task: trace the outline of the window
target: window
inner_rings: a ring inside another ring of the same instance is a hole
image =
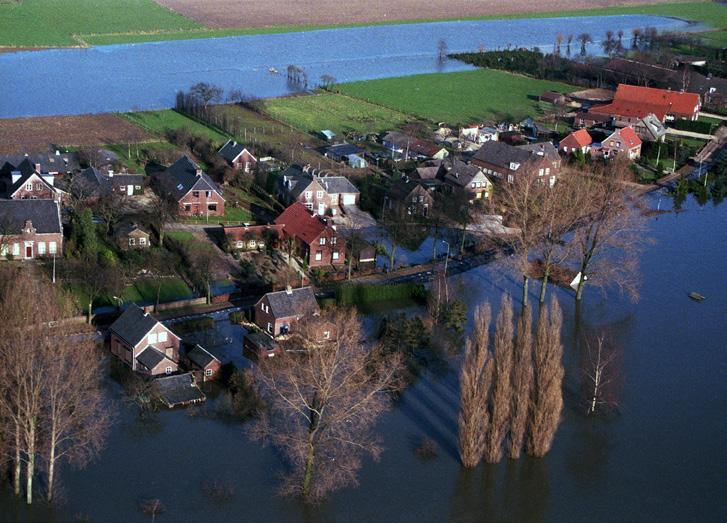
[[[140,185],[136,185],[135,187],[134,185],[134,189],[135,191],[139,191],[141,190],[141,186]],[[123,188],[122,189],[123,191]]]
[[[514,182],[514,178],[513,175],[508,175],[507,179],[509,183],[513,183]]]
[[[478,185],[474,182],[472,182],[471,185],[472,188],[476,188],[477,186]]]
[[[13,256],[19,256],[20,254],[20,244],[16,242],[17,243],[13,243],[13,245],[12,252]]]
[[[325,237],[321,237],[319,240],[319,244],[321,245],[325,245],[326,243],[326,239]]]
[[[315,255],[315,260],[317,261],[321,261],[322,259],[322,251],[317,251]]]
[[[337,238],[336,237],[332,237],[330,240],[331,245],[335,245],[337,241]]]
[[[324,192],[322,191],[317,191],[316,194],[316,198],[318,199],[322,199],[324,195]]]
[[[310,191],[305,191],[305,198],[306,200],[310,200],[312,197],[312,192]]]
[[[49,248],[49,253],[51,254],[55,254],[57,251],[57,246],[55,241],[52,241],[48,243]]]
[[[26,189],[27,191],[31,191],[33,190],[33,186],[32,183],[28,183],[27,185],[26,183]]]
[[[171,374],[173,369],[172,368],[171,366],[167,366],[165,369],[165,373],[168,375],[170,375]]]
[[[168,340],[168,336],[166,331],[163,331],[158,334],[158,341],[161,342],[165,342]]]
[[[41,256],[45,255],[46,253],[46,243],[44,242],[38,242],[37,246],[38,248],[38,255]]]
[[[194,198],[199,198],[199,191],[193,191],[192,195],[193,195]]]
[[[257,240],[250,240],[248,244],[249,248],[255,248],[257,244],[256,241]]]
[[[544,174],[544,170],[542,167],[538,172],[538,176],[543,176]]]
[[[244,246],[244,242],[242,241],[237,241],[236,243],[236,247],[239,249],[243,248]]]
[[[36,191],[41,191],[42,189],[42,185],[41,183],[37,183],[35,187]]]
[[[545,175],[548,176],[550,175],[550,168],[546,168],[545,171]]]
[[[270,334],[272,331],[272,327],[270,322],[268,322],[267,325],[267,330]]]
[[[206,191],[205,194],[206,198],[210,198],[211,196],[211,191]]]
[[[331,335],[330,331],[324,331],[323,336],[326,340],[330,339]]]
[[[339,252],[333,252],[332,258],[334,259],[332,260],[338,260],[339,258]]]
[[[186,212],[190,212],[191,210],[191,204],[184,204],[184,211]]]
[[[211,377],[213,372],[212,373],[212,369],[205,369],[205,376],[207,377]]]
[[[215,203],[211,203],[209,204],[208,205],[208,210],[211,211],[217,211],[217,204]]]
[[[128,242],[130,246],[134,246],[135,244],[135,238],[132,237],[128,239]]]
[[[305,206],[308,210],[312,210],[313,208],[313,204],[311,203],[306,203]]]
[[[148,335],[148,342],[151,346],[151,344],[156,344],[158,340],[157,339],[157,335],[156,333],[152,333]]]
[[[144,237],[140,237],[139,240],[139,245],[146,245],[146,238]]]

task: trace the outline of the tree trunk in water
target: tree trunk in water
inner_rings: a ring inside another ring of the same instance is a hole
[[[14,467],[13,480],[14,492],[16,496],[19,496],[21,492],[21,462],[20,439],[20,431],[18,426],[16,423],[15,445],[16,443],[15,454],[15,460]]]
[[[27,482],[26,487],[26,502],[28,505],[32,505],[34,471],[35,461],[35,421],[31,421],[28,436],[29,441],[28,442],[26,472],[26,478]]]
[[[539,302],[542,306],[544,304],[546,296],[547,288],[549,280],[550,269],[548,265],[545,271],[540,291]]]
[[[576,295],[576,301],[579,302],[582,300],[583,290],[585,286],[585,281],[583,275],[584,274],[581,274],[581,278],[578,285]]]
[[[209,305],[211,302],[211,288],[209,280],[208,280],[206,284],[206,291],[207,289],[206,298],[206,303]]]
[[[462,229],[462,235],[460,247],[460,254],[464,254],[465,241],[466,235],[466,229],[467,225],[465,224]]]
[[[523,275],[523,285],[522,306],[524,310],[528,305],[528,294],[529,278],[527,275]]]
[[[56,456],[57,434],[55,420],[52,424],[49,444],[50,448],[48,468],[48,485],[47,500],[49,503],[53,501],[54,483],[54,477]]]
[[[308,446],[308,450],[306,460],[304,476],[303,481],[303,494],[304,498],[308,498],[310,491],[310,487],[312,479],[313,473],[313,469],[315,458],[315,450],[313,442],[314,435],[312,432],[309,436]]]

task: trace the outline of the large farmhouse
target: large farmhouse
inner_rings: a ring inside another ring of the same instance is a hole
[[[59,203],[52,200],[0,200],[0,258],[6,259],[10,258],[27,260],[47,256],[62,255],[63,237]]]
[[[179,203],[179,214],[183,216],[222,216],[225,212],[225,201],[222,195],[222,191],[199,166],[185,155],[165,170],[154,175],[158,190]]]

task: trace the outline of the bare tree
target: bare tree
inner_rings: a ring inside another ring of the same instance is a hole
[[[148,220],[153,225],[157,232],[160,247],[163,245],[164,234],[167,224],[175,220],[179,212],[179,206],[177,202],[167,197],[152,193],[149,207]]]
[[[507,426],[510,416],[512,395],[513,351],[513,324],[512,301],[506,294],[502,299],[500,310],[496,322],[496,330],[494,348],[494,370],[492,394],[490,400],[490,423],[486,438],[484,457],[488,463],[498,463],[502,456],[502,445],[507,432]]]
[[[126,203],[126,196],[116,191],[112,190],[99,198],[93,207],[95,214],[104,220],[105,230],[107,237],[113,227],[124,213],[124,206]]]
[[[93,307],[95,302],[104,295],[115,296],[123,290],[123,277],[117,267],[97,263],[96,257],[86,256],[80,258],[63,260],[61,268],[65,278],[71,281],[81,289],[87,301],[87,323],[91,324],[93,317]]]
[[[508,448],[508,454],[511,459],[518,459],[521,454],[526,433],[533,377],[533,357],[531,315],[530,307],[526,307],[522,311],[518,321],[515,348],[512,382],[512,399]]]
[[[206,108],[211,103],[217,102],[221,100],[224,92],[222,88],[204,82],[200,82],[193,85],[190,89],[189,94]]]
[[[562,34],[558,33],[555,38],[554,53],[556,55],[560,55],[561,53],[561,48],[564,37]]]
[[[618,404],[615,393],[618,383],[616,379],[616,364],[618,353],[612,343],[606,339],[605,335],[601,334],[592,341],[586,339],[587,357],[584,361],[582,372],[583,376],[583,385],[586,415],[594,415],[602,411],[608,411],[616,408]]]
[[[587,33],[580,33],[577,38],[580,44],[580,52],[581,56],[586,56],[587,52],[587,45],[593,42],[591,35]]]
[[[464,362],[460,376],[460,408],[458,418],[458,429],[460,456],[463,466],[470,468],[474,467],[481,461],[485,448],[485,439],[489,425],[489,413],[487,405],[491,385],[493,365],[489,350],[489,329],[491,317],[490,304],[486,304],[476,309],[472,334],[466,343]]]
[[[544,456],[549,450],[560,422],[563,403],[562,392],[562,384],[564,373],[562,361],[563,348],[560,338],[562,322],[562,314],[559,306],[555,298],[551,298],[550,306],[540,312],[538,321],[537,338],[535,346],[534,384],[528,436],[526,448],[528,454],[538,457]]]
[[[567,43],[566,50],[566,54],[569,58],[571,56],[571,52],[572,44],[574,38],[574,34],[568,34],[566,41]]]
[[[574,247],[573,257],[580,273],[580,278],[576,292],[576,301],[581,302],[586,283],[603,288],[614,284],[633,299],[638,299],[638,258],[645,240],[642,236],[644,220],[630,200],[627,188],[618,172],[612,172],[583,177],[580,186],[584,200],[580,223],[573,236]]]
[[[154,523],[155,519],[157,515],[165,512],[166,508],[159,498],[154,498],[152,499],[146,499],[139,503],[138,509],[143,513],[151,516],[152,523]]]
[[[402,364],[396,356],[373,356],[364,342],[361,323],[354,311],[336,311],[329,319],[335,326],[335,340],[321,341],[319,319],[301,325],[298,333],[284,343],[288,356],[262,362],[255,370],[256,388],[268,407],[262,414],[252,430],[253,435],[271,442],[280,450],[287,460],[289,468],[281,488],[283,494],[302,496],[308,502],[320,501],[331,491],[356,483],[362,455],[380,456],[382,448],[371,432],[372,426],[389,404],[388,394],[397,384],[397,376],[401,375]]]
[[[214,276],[214,263],[216,254],[212,246],[206,243],[201,243],[188,253],[188,255],[191,273],[193,276],[197,287],[205,292],[206,300],[207,304],[211,303],[212,293],[211,286]]]
[[[446,61],[448,53],[448,46],[446,40],[442,39],[439,39],[437,45],[437,52],[438,60],[441,64]]]

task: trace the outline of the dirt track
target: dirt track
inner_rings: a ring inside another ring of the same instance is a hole
[[[433,19],[483,16],[589,8],[655,3],[655,0],[543,0],[536,2],[529,0],[282,0],[266,2],[258,0],[156,0],[161,4],[204,25],[215,28],[284,26],[289,25],[326,25],[421,19]]]
[[[154,137],[127,121],[110,114],[80,116],[24,118],[20,119],[0,119],[0,154],[20,154],[47,151],[49,144],[61,146],[80,146],[121,143],[138,143]]]

